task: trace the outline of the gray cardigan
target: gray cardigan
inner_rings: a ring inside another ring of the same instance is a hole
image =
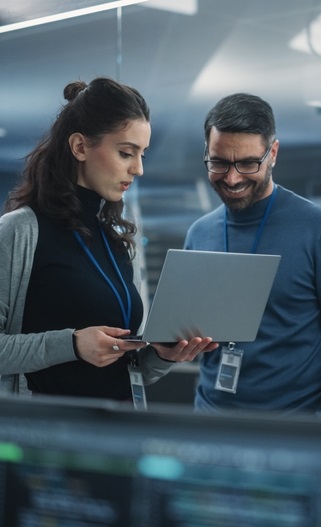
[[[12,393],[21,394],[29,394],[24,374],[42,369],[61,363],[77,360],[74,352],[72,335],[75,329],[69,328],[62,330],[28,334],[21,334],[24,306],[38,235],[38,223],[33,210],[26,206],[15,211],[3,215],[0,219],[0,394],[5,395]],[[173,364],[159,358],[153,348],[147,347],[139,352],[139,362],[142,369],[145,383],[150,384],[169,372]]]

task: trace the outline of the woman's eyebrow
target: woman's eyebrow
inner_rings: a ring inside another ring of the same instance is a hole
[[[128,146],[133,148],[137,150],[141,150],[142,148],[138,145],[132,142],[128,141],[123,141],[119,143],[118,142],[118,146]],[[148,146],[142,149],[145,151],[150,147]]]

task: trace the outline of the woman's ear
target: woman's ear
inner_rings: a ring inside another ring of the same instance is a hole
[[[86,159],[86,150],[85,137],[80,133],[73,133],[69,138],[69,143],[71,151],[75,158],[79,161],[85,161]]]

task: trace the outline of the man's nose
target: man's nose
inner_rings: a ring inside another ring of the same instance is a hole
[[[224,179],[226,183],[230,186],[234,186],[235,185],[244,179],[244,176],[239,173],[236,169],[234,165],[230,165],[230,167],[228,173],[226,174]]]

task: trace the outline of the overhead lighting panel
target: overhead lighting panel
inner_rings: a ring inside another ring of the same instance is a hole
[[[42,17],[35,19],[25,21],[6,25],[0,27],[0,33],[4,33],[17,30],[41,25],[78,17],[91,14],[109,10],[118,8],[150,1],[151,0],[116,0],[110,2],[85,8],[79,9],[57,14]]]
[[[176,13],[191,15],[195,15],[198,11],[198,0],[152,0],[144,7],[157,8],[163,10],[172,11]]]
[[[321,15],[313,20],[304,28],[296,35],[290,40],[289,45],[291,49],[305,53],[313,54],[314,53],[320,55],[321,53]]]

